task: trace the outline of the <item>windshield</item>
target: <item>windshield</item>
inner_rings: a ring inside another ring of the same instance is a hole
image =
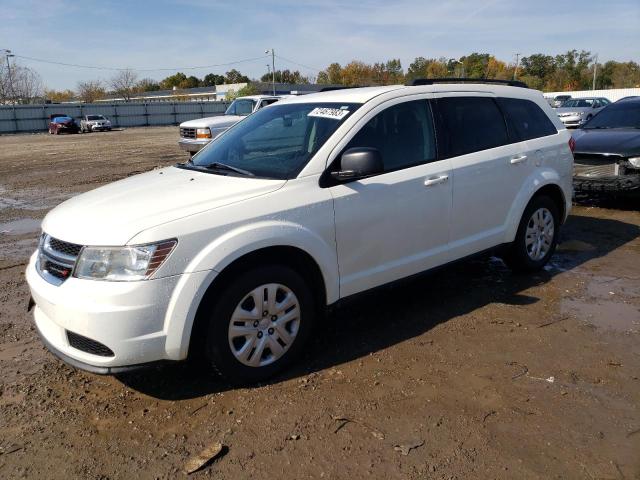
[[[87,120],[102,120],[105,118],[101,115],[88,115],[87,118]]]
[[[279,179],[294,178],[346,118],[361,105],[358,104],[310,103],[295,103],[293,104],[277,104],[261,110],[239,123],[210,143],[193,157],[192,164],[183,165],[188,168],[214,168],[218,163],[249,172],[255,176]],[[222,169],[215,169],[216,173]]]
[[[583,128],[587,129],[602,128],[640,128],[640,102],[635,102],[614,103],[609,105],[585,124]]]
[[[562,106],[564,108],[587,107],[591,107],[593,104],[594,100],[592,99],[570,99],[563,103]]]
[[[235,99],[232,103],[228,108],[225,113],[225,115],[234,115],[245,116],[251,114],[255,105],[256,101],[249,99]]]

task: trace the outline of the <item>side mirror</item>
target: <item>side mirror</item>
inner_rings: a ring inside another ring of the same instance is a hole
[[[372,176],[384,172],[384,166],[382,157],[378,149],[366,147],[356,147],[348,150],[343,153],[340,160],[340,171],[331,172],[331,176],[336,180],[344,182],[345,181],[355,180]]]

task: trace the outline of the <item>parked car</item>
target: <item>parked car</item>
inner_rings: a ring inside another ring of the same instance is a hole
[[[51,114],[49,117],[48,130],[49,134],[70,133],[78,133],[80,129],[74,118],[71,117],[65,114]]]
[[[556,108],[563,106],[564,103],[568,100],[572,98],[571,95],[566,94],[563,94],[559,95],[554,96],[552,99],[551,107]]]
[[[587,98],[578,98],[570,99],[563,103],[562,106],[556,109],[557,115],[566,127],[578,127],[588,121],[603,108],[611,103],[609,100],[603,97],[591,97]]]
[[[87,133],[95,131],[110,131],[112,127],[111,121],[102,115],[95,114],[91,115],[86,115],[82,117],[80,124],[80,128],[83,133]]]
[[[179,146],[191,155],[195,154],[213,139],[247,116],[266,106],[270,105],[278,101],[282,97],[276,96],[257,95],[251,96],[238,97],[234,100],[222,116],[208,117],[188,121],[180,124],[180,135]]]
[[[246,118],[185,163],[130,177],[70,199],[46,214],[37,251],[31,257],[26,276],[35,303],[34,322],[47,348],[71,365],[98,373],[116,373],[165,361],[178,361],[202,352],[213,370],[238,383],[263,381],[296,360],[315,330],[323,327],[322,312],[346,298],[481,252],[496,251],[516,270],[539,271],[554,253],[559,231],[570,210],[573,161],[570,136],[539,91],[493,84],[443,84],[427,79],[413,84],[338,90],[285,99]]]
[[[574,187],[577,192],[605,192],[621,194],[640,194],[640,97],[628,97],[611,104],[605,108],[596,116],[574,133],[575,147],[575,160]]]

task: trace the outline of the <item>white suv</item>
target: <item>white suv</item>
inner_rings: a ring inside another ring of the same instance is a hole
[[[413,86],[390,86],[339,90],[286,99],[253,114],[206,147],[189,162],[131,177],[70,199],[50,212],[44,220],[41,241],[28,266],[27,277],[35,304],[35,325],[48,348],[68,363],[96,373],[114,373],[161,361],[179,361],[201,351],[216,371],[237,382],[257,382],[272,375],[296,359],[327,306],[353,295],[480,252],[498,250],[512,267],[532,271],[545,265],[554,251],[560,227],[571,208],[572,139],[539,92],[519,87],[482,84],[442,84],[425,81]]]

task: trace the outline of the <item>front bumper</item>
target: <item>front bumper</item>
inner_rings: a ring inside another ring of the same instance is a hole
[[[108,125],[105,124],[101,125],[91,125],[90,128],[93,131],[102,131],[111,130],[111,125]]]
[[[560,121],[566,126],[564,127],[577,127],[581,126],[584,122],[584,119],[580,116],[572,116],[568,117],[559,117]]]
[[[58,287],[44,280],[36,270],[36,255],[34,254],[27,269],[26,276],[35,304],[34,313],[35,324],[46,346],[56,355],[71,365],[97,373],[114,373],[139,368],[151,362],[186,359],[186,348],[181,352],[167,348],[172,317],[177,312],[169,313],[177,285],[189,283],[192,277],[196,284],[201,283],[196,274],[186,274],[156,279],[132,282],[107,282],[69,278]],[[67,331],[101,343],[113,352],[110,356],[97,355],[71,346]]]
[[[196,153],[209,143],[212,139],[195,139],[181,138],[179,141],[179,145],[181,149],[187,151],[191,153]]]

